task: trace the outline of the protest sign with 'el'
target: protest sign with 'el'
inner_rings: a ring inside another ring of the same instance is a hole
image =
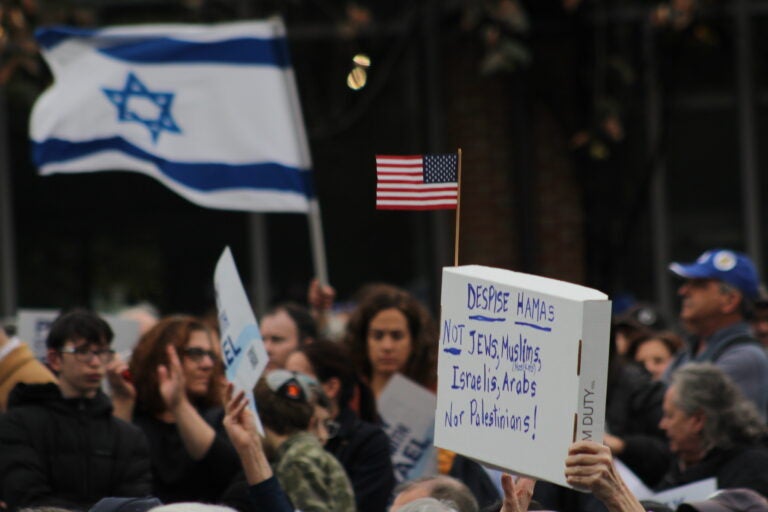
[[[435,408],[436,398],[433,393],[400,374],[395,374],[389,381],[376,402],[383,421],[383,427],[390,440],[390,453],[397,482],[409,480],[422,476],[436,473],[437,463],[433,442],[434,434],[434,416],[432,412]]]
[[[221,338],[222,355],[226,369],[226,377],[238,389],[245,391],[252,409],[256,416],[256,426],[263,436],[263,429],[256,410],[253,389],[267,364],[268,358],[253,311],[248,300],[229,247],[226,247],[216,266],[214,280]]]
[[[609,338],[610,304],[606,295],[593,289],[551,279],[481,266],[444,268],[442,285],[438,375],[438,400],[435,419],[435,445],[469,456],[489,466],[542,479],[565,486],[564,465],[569,445],[576,440],[603,440]]]

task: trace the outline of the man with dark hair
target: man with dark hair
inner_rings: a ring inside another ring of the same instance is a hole
[[[310,510],[316,512],[355,512],[355,501],[351,485],[343,468],[333,455],[325,451],[317,438],[308,431],[313,414],[316,395],[319,384],[309,376],[285,370],[274,370],[261,379],[254,390],[255,399],[265,433],[266,448],[270,448],[275,454],[273,464],[276,477],[297,510]]]
[[[308,309],[295,303],[287,302],[275,306],[262,317],[260,326],[262,338],[269,358],[267,371],[274,369],[283,369],[289,355],[297,349],[316,340],[318,335],[315,321]]]
[[[667,381],[676,369],[690,362],[711,362],[723,370],[756,406],[763,419],[768,408],[768,357],[763,348],[754,337],[746,320],[751,313],[753,302],[759,295],[759,279],[753,263],[745,254],[725,249],[712,249],[704,253],[694,262],[685,264],[671,263],[669,269],[684,280],[677,292],[681,299],[680,320],[690,335],[687,346],[669,366],[664,376]]]
[[[18,384],[9,397],[8,412],[0,417],[0,492],[11,510],[25,506],[53,505],[76,509],[86,509],[105,496],[145,496],[151,493],[150,461],[146,440],[138,428],[113,417],[111,403],[100,387],[108,364],[115,354],[110,348],[113,334],[108,324],[94,313],[77,310],[59,316],[52,325],[46,342],[50,367],[58,374],[58,384]]]

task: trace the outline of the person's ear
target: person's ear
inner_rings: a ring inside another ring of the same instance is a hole
[[[337,377],[331,377],[326,381],[322,384],[323,390],[328,398],[331,400],[336,400],[341,392],[341,380]]]
[[[744,299],[742,295],[739,291],[734,290],[730,290],[724,294],[723,309],[724,312],[729,314],[734,312],[738,310],[741,304]]]
[[[690,416],[693,423],[693,427],[697,433],[701,433],[703,430],[706,423],[706,414],[702,411],[697,411]]]
[[[50,368],[56,373],[60,372],[61,368],[61,361],[62,357],[61,353],[57,350],[50,348],[47,351],[47,361]]]

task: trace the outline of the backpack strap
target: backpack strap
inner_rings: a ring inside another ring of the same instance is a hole
[[[710,361],[715,362],[721,357],[724,352],[733,346],[738,345],[754,345],[758,347],[763,347],[760,343],[750,335],[742,335],[729,339],[717,348],[712,354]]]

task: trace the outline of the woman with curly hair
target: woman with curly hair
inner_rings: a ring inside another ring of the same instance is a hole
[[[374,395],[378,398],[391,377],[399,372],[434,392],[436,384],[436,363],[435,352],[437,333],[434,321],[424,306],[405,290],[386,284],[378,284],[367,287],[363,292],[357,307],[348,321],[345,342],[356,366],[368,381]]]
[[[132,421],[144,431],[150,444],[154,482],[154,494],[165,503],[184,501],[215,502],[239,469],[237,455],[228,440],[222,425],[223,412],[220,384],[223,367],[214,348],[212,332],[200,320],[190,316],[171,316],[163,319],[141,337],[133,352],[129,367],[119,361],[109,367],[109,374],[116,414]]]

